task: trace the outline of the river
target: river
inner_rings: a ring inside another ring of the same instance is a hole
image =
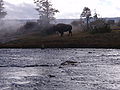
[[[71,49],[67,48],[69,49],[0,49],[0,90],[120,90],[120,49],[85,49],[87,48],[81,49]]]

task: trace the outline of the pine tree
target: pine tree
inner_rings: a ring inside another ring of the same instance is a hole
[[[83,11],[81,15],[81,17],[86,17],[87,25],[87,30],[89,30],[89,20],[91,15],[91,11],[88,7],[84,7]]]
[[[54,15],[56,14],[54,13],[60,12],[58,10],[53,8],[51,2],[47,0],[34,0],[34,4],[35,3],[37,7],[36,10],[38,11],[39,15],[39,20],[38,20],[40,24],[42,24],[46,25],[50,24],[51,21],[55,19]]]
[[[4,11],[4,1],[2,0],[0,0],[0,20],[6,16],[7,14],[8,13]]]

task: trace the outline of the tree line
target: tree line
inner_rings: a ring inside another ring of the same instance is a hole
[[[51,21],[55,20],[55,19],[54,15],[59,12],[59,10],[54,8],[53,7],[52,2],[51,2],[48,0],[33,0],[35,5],[36,5],[35,11],[36,10],[38,12],[39,18],[37,21],[38,21],[37,23],[42,26],[47,27],[45,26],[49,26]],[[98,14],[96,12],[92,18],[92,16],[90,8],[86,7],[84,7],[82,13],[81,12],[80,17],[82,20],[86,20],[86,26],[85,26],[87,31],[91,31],[92,29],[92,32],[109,32],[111,31],[107,29],[111,29],[110,28],[109,26],[104,19],[98,18]],[[7,14],[7,13],[4,9],[4,1],[2,0],[0,0],[0,19],[4,18]],[[92,19],[94,19],[91,23],[90,20]],[[107,30],[109,31],[102,31],[103,29],[106,30]],[[79,21],[78,23],[80,23]],[[100,27],[101,26],[103,27]]]

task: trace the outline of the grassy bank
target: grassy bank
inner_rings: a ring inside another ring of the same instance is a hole
[[[111,33],[97,34],[91,34],[87,32],[74,32],[72,37],[68,37],[66,33],[63,37],[57,36],[59,35],[54,35],[43,37],[42,37],[38,34],[32,34],[23,36],[13,41],[8,42],[4,44],[1,44],[1,48],[83,48],[81,47],[86,48],[120,48],[120,31],[112,31]]]

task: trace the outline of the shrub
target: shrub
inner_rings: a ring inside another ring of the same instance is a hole
[[[90,33],[109,33],[113,30],[110,29],[110,26],[106,25],[104,26],[100,27],[96,27],[90,31],[92,32]]]
[[[27,22],[26,24],[21,27],[20,28],[17,32],[18,36],[20,34],[25,34],[38,33],[42,36],[45,36],[50,35],[55,33],[53,30],[53,26],[55,25],[50,24],[47,26],[40,25],[36,22]]]
[[[91,26],[90,30],[91,28],[90,32],[93,33],[109,33],[113,30],[110,28],[110,25],[106,23],[107,22],[103,19],[98,19],[98,20],[91,22],[90,26]]]
[[[41,32],[43,36],[44,34],[46,36],[47,35],[51,35],[56,33],[53,28],[55,26],[53,25],[49,25],[49,26],[42,28]]]
[[[35,22],[27,22],[23,27],[26,29],[30,29],[35,28],[38,24]]]
[[[120,19],[117,23],[117,26],[120,26]]]

